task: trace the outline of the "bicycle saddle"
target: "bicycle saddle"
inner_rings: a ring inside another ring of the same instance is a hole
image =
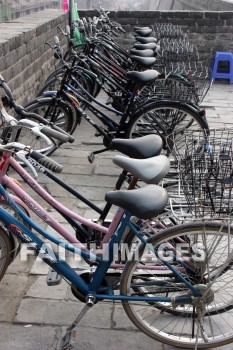
[[[149,49],[154,50],[157,46],[157,44],[152,42],[151,43],[141,44],[142,43],[137,43],[134,45],[134,49],[138,50],[142,50]]]
[[[135,33],[142,36],[147,36],[151,34],[152,33],[152,29],[150,28],[141,28],[143,29],[139,28],[141,29],[134,29]]]
[[[150,67],[155,64],[156,58],[154,57],[142,57],[133,55],[132,57],[131,55],[131,59],[135,62],[144,67]]]
[[[148,70],[140,72],[136,71],[129,71],[125,74],[128,78],[141,83],[146,83],[154,81],[160,74],[158,71],[154,70]]]
[[[154,37],[144,37],[136,36],[135,39],[139,42],[144,44],[149,43],[156,43],[157,41],[158,40]]]
[[[145,49],[147,50],[141,50],[131,49],[130,52],[130,54],[143,57],[153,57],[154,55],[154,54],[153,50]]]
[[[153,134],[149,135],[147,135],[139,138],[133,139],[125,139],[117,138],[113,139],[111,144],[112,148],[128,156],[133,158],[140,159],[148,158],[156,156],[160,154],[162,150],[163,142],[161,137],[157,135]]]
[[[110,203],[120,207],[128,211],[133,215],[139,218],[144,219],[148,219],[152,218],[156,216],[166,207],[168,200],[168,196],[167,191],[163,188],[157,185],[146,185],[146,186],[136,189],[128,191],[128,190],[111,191],[107,192],[105,196],[105,200]]]
[[[141,180],[147,184],[157,184],[168,174],[170,167],[170,162],[168,158],[164,155],[159,155],[151,158],[143,159],[137,159],[129,158],[119,155],[113,157],[113,163],[117,165],[127,171]]]
[[[135,30],[141,29],[139,30],[151,29],[151,28],[147,26],[145,27],[143,27],[135,26],[134,29]]]

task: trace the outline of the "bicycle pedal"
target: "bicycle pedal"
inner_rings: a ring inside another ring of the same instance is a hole
[[[48,286],[52,286],[57,285],[61,283],[62,278],[55,270],[51,269],[50,269],[47,276],[46,282]]]
[[[89,162],[92,163],[94,162],[95,158],[95,157],[94,153],[90,153],[92,154],[88,155],[88,157],[87,157]]]
[[[106,105],[111,105],[113,101],[111,97],[108,97],[110,98],[106,101]]]

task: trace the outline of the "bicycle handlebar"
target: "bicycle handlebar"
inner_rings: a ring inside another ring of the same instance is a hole
[[[35,151],[31,151],[29,155],[30,155],[31,158],[35,160],[40,164],[47,168],[48,169],[53,171],[54,172],[59,173],[62,171],[63,167],[62,165],[56,162],[50,158],[39,152]]]
[[[60,141],[64,143],[69,142],[69,143],[73,143],[75,139],[71,135],[62,133],[51,128],[46,126],[43,126],[41,130],[41,132],[45,135]]]
[[[62,142],[66,142],[73,143],[75,139],[74,138],[74,137],[69,134],[62,129],[50,122],[45,119],[39,115],[35,113],[29,112],[27,112],[23,106],[17,104],[9,87],[2,76],[1,74],[0,76],[0,87],[2,87],[7,95],[9,99],[10,107],[14,108],[15,112],[24,117],[29,119],[32,118],[36,120],[47,127],[42,128],[41,131],[43,134],[56,139]],[[20,124],[20,121],[19,121],[13,117],[10,118],[16,122],[14,123]],[[24,121],[24,126],[28,126],[31,127],[32,125],[30,124],[31,120],[27,122],[31,125],[25,125],[26,121]],[[5,116],[9,114],[4,114],[4,118]],[[8,119],[6,119],[7,124],[8,123]],[[33,124],[34,127],[37,124]]]
[[[27,166],[32,169],[33,164],[29,163],[31,162],[24,156],[27,154],[33,159],[46,168],[54,172],[60,173],[62,171],[63,167],[63,166],[50,158],[41,153],[37,151],[32,150],[28,147],[23,144],[16,142],[11,142],[5,145],[0,145],[0,150],[7,150],[9,151],[13,150],[20,160],[24,162]],[[34,170],[34,174],[35,176],[35,172]]]

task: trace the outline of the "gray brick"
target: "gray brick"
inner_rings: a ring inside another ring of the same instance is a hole
[[[20,59],[25,57],[26,55],[26,53],[27,49],[26,44],[24,44],[17,49],[18,58]]]
[[[83,307],[83,303],[76,301],[72,301],[48,300],[36,298],[24,298],[21,303],[16,317],[14,323],[29,323],[46,325],[65,325],[69,326],[77,316]],[[88,316],[82,320],[82,326],[91,327],[96,327],[100,328],[109,329],[111,325],[112,304],[107,304],[97,305],[92,309],[88,312]],[[98,314],[98,310],[101,311],[101,318]]]
[[[200,26],[223,26],[225,23],[226,22],[222,19],[197,19],[197,25]]]
[[[56,349],[56,344],[55,340],[59,331],[54,327],[47,326],[47,327],[36,326],[30,327],[32,326],[26,327],[23,325],[14,325],[10,326],[5,324],[1,324],[0,330],[1,344],[2,349],[7,350],[12,350],[10,349],[19,350],[23,349],[26,350],[44,350],[53,349],[54,343]]]

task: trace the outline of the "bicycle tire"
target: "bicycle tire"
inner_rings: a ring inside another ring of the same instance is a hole
[[[200,135],[200,130],[203,130],[203,135],[206,135],[206,133],[209,129],[206,119],[199,114],[198,110],[187,104],[182,103],[178,101],[164,100],[156,101],[143,105],[141,110],[139,106],[139,112],[130,118],[126,131],[126,137],[129,138],[140,137],[149,134],[155,133],[162,137],[164,145],[163,144],[164,153],[168,155],[172,153],[175,149],[176,155],[181,155],[184,150],[184,136],[185,130],[193,131],[197,130]]]
[[[50,79],[47,79],[43,86],[40,89],[37,94],[37,98],[43,95],[45,91],[56,91],[59,89],[60,85],[60,81],[64,73],[63,69],[60,69],[60,70],[50,77]],[[75,72],[75,68],[72,74],[81,84],[92,96],[94,92],[94,88],[92,80],[88,74],[86,73],[80,73],[76,71]],[[71,82],[69,84],[75,87],[75,83]]]
[[[48,137],[46,138],[50,141],[48,142],[44,140],[45,139],[38,136],[34,135],[29,128],[23,127],[18,130],[17,135],[15,141],[31,147],[34,150],[44,154],[48,156],[50,155],[58,148],[59,144],[56,143],[52,138]]]
[[[56,100],[56,97],[52,96],[53,97],[40,97],[33,100],[26,105],[25,108],[28,112],[36,113],[48,121],[50,121],[65,131],[69,132],[72,126],[73,120],[72,110],[69,108],[69,104],[65,103],[65,102],[60,100]]]
[[[43,117],[48,121],[51,121],[65,131],[71,133],[72,129],[73,121],[71,112],[68,107],[64,102],[54,100],[52,96],[51,98],[42,98],[34,100],[25,106],[26,111],[36,113]],[[30,139],[30,145],[33,149],[38,151],[48,156],[52,154],[62,143],[54,139],[49,137],[51,143],[49,146],[43,138],[33,136],[27,132],[25,136],[22,131],[19,136],[20,142],[28,144]]]
[[[12,246],[10,238],[7,232],[0,226],[0,281],[1,281],[11,261]]]
[[[173,302],[160,302],[160,308],[156,302],[138,302],[122,301],[123,308],[133,323],[143,332],[157,341],[181,348],[188,349],[194,348],[197,340],[199,349],[204,349],[216,346],[222,346],[233,341],[233,332],[231,324],[231,316],[228,312],[233,306],[232,288],[233,278],[233,272],[231,268],[225,269],[221,272],[220,268],[229,260],[229,253],[233,246],[233,229],[216,222],[198,222],[181,225],[173,226],[152,237],[148,241],[153,250],[161,254],[164,247],[170,245],[170,250],[166,249],[163,258],[167,257],[171,259],[175,268],[184,266],[183,261],[187,264],[187,260],[182,260],[178,254],[174,258],[174,253],[179,251],[176,244],[183,241],[189,249],[185,251],[183,257],[193,263],[195,274],[189,274],[186,269],[181,273],[192,285],[196,285],[203,293],[207,292],[207,296],[204,300],[205,313],[203,317],[203,326],[209,342],[205,342],[203,338],[197,334],[198,330],[194,328],[197,315],[195,308],[196,303],[181,305],[175,305],[175,296],[182,295],[192,295],[188,288],[169,270],[162,284],[162,279],[156,270],[149,270],[147,276],[140,269],[140,263],[143,258],[143,264],[154,265],[153,254],[149,258],[144,254],[145,246],[141,245],[134,253],[133,257],[126,264],[121,277],[121,293],[128,296],[137,294],[142,295],[173,296]],[[179,308],[178,312],[170,313],[173,307]],[[181,262],[177,261],[178,256]],[[155,264],[158,265],[158,258]],[[211,289],[207,291],[209,285]],[[159,263],[164,266],[163,262]]]
[[[9,232],[8,233],[11,242],[11,246],[10,263],[13,262],[19,253],[21,249],[21,242],[14,236]],[[8,202],[4,200],[0,200],[0,204],[3,209],[23,223],[26,227],[30,228],[30,226],[19,216]],[[16,196],[14,199],[17,203],[21,210],[23,210],[26,215],[30,217],[30,215],[25,205],[19,203],[18,199]]]

